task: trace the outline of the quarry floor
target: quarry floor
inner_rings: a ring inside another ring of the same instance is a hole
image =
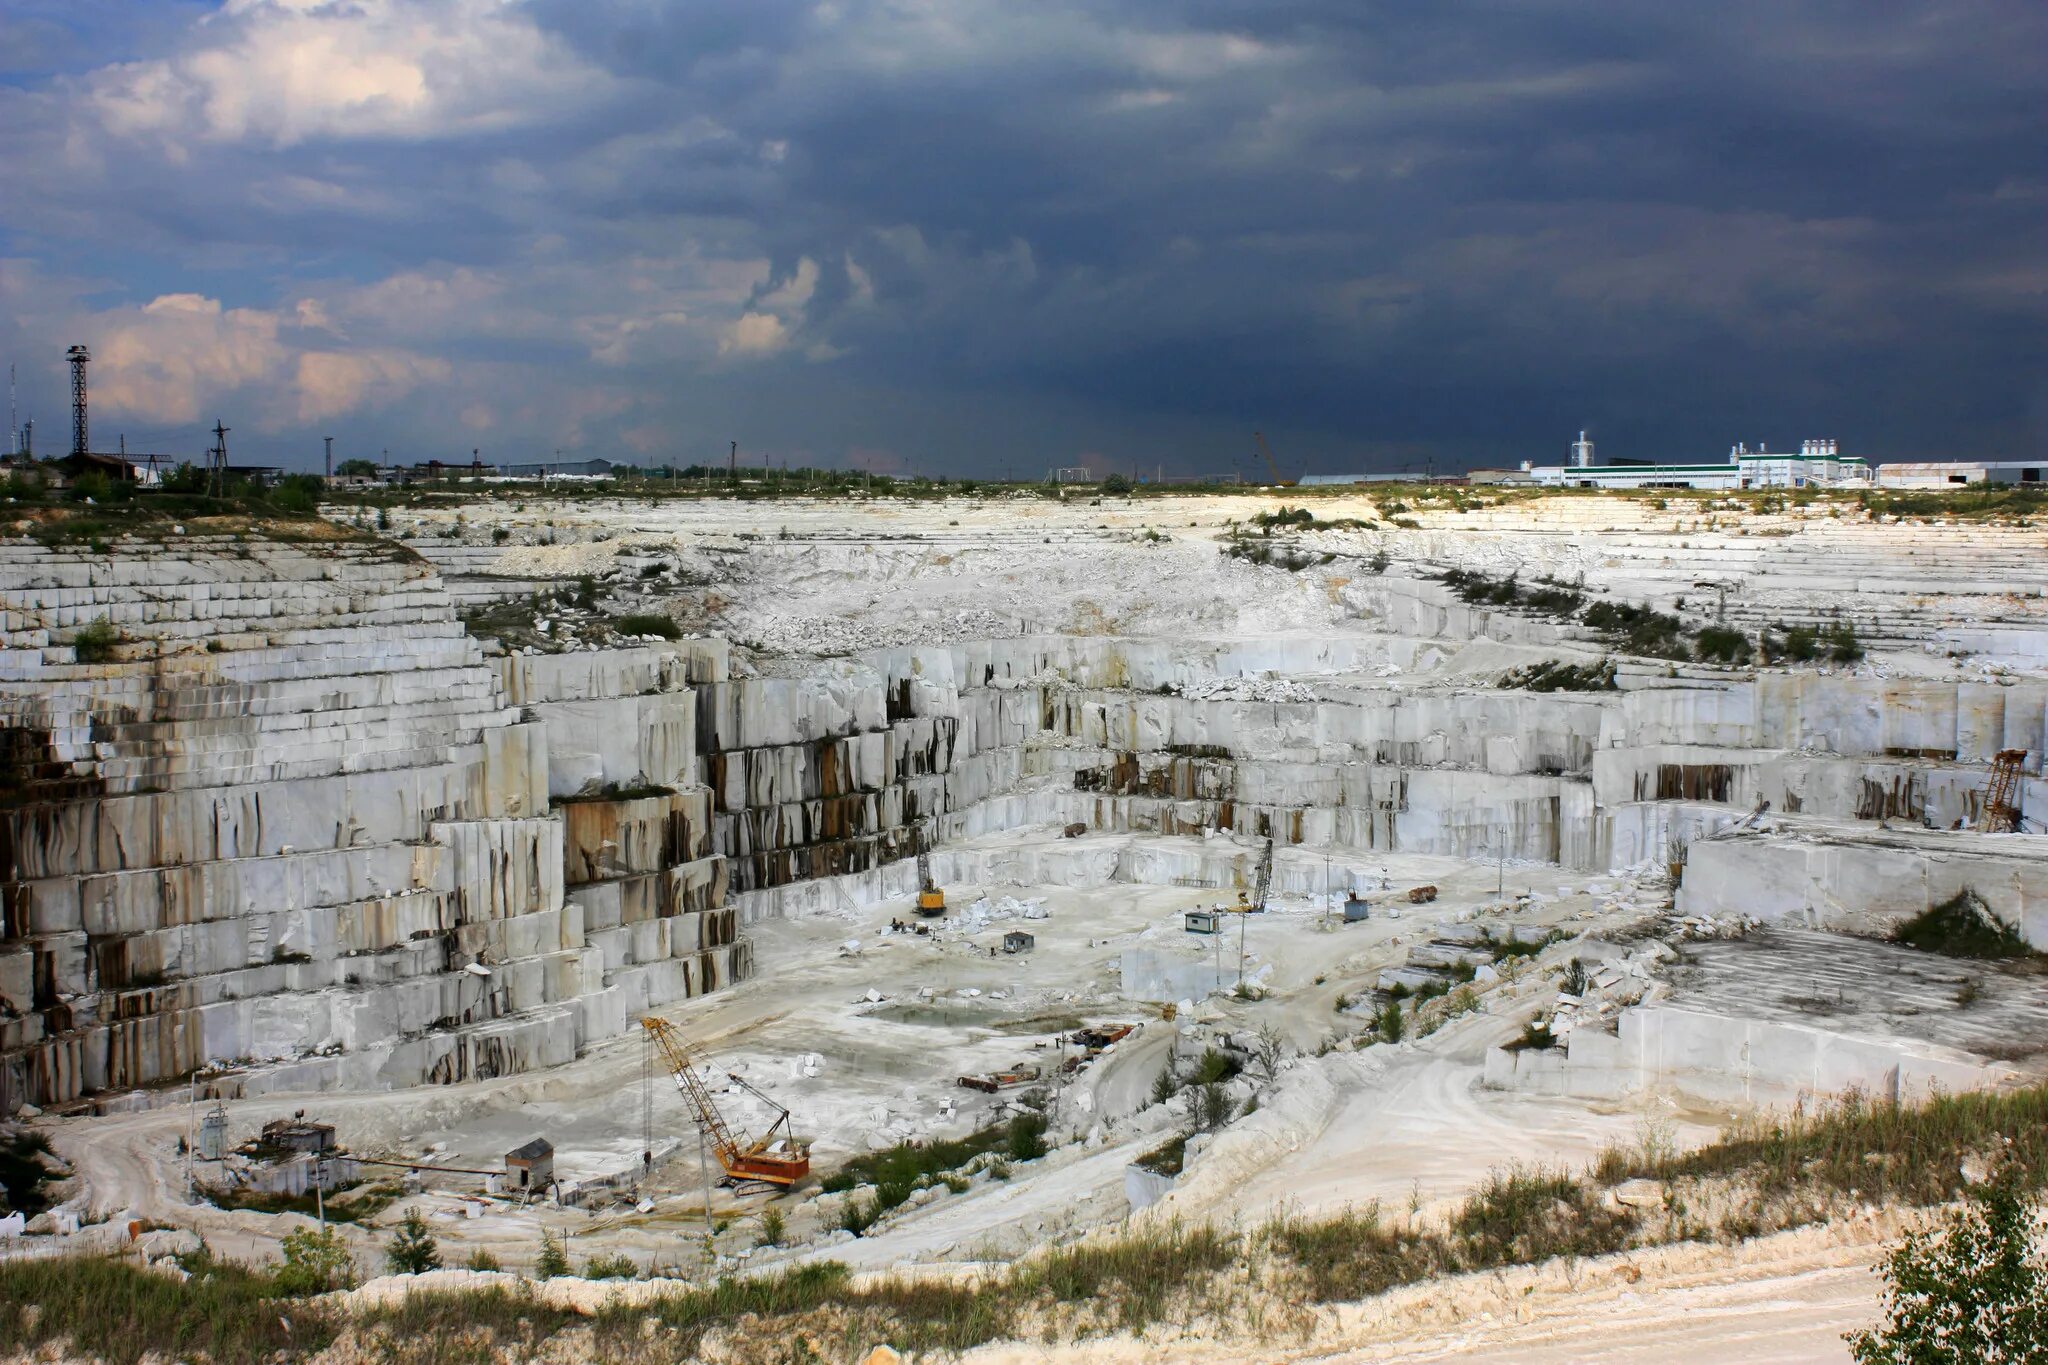
[[[1300,1056],[1290,1066],[1326,1074],[1257,1161],[1236,1157],[1226,1185],[1186,1179],[1174,1202],[1188,1213],[1255,1221],[1281,1209],[1318,1210],[1367,1201],[1428,1206],[1463,1194],[1511,1150],[1517,1160],[1578,1165],[1654,1118],[1690,1141],[1711,1134],[1714,1117],[1613,1109],[1477,1088],[1484,1048],[1514,1035],[1536,999],[1466,1016],[1423,1042],[1351,1050],[1366,1020],[1336,1007],[1435,925],[1473,917],[1506,920],[1497,891],[1534,893],[1511,922],[1589,928],[1639,919],[1649,901],[1616,878],[1398,854],[1334,868],[1334,878],[1439,886],[1433,905],[1402,904],[1346,925],[1315,897],[1277,897],[1266,915],[1234,916],[1224,935],[1187,934],[1180,912],[1219,903],[1224,892],[1187,887],[948,887],[952,911],[928,936],[887,930],[917,920],[907,901],[752,927],[760,970],[754,980],[665,1012],[725,1066],[789,1107],[822,1175],[856,1152],[911,1137],[961,1135],[993,1119],[1008,1099],[958,1087],[956,1077],[1031,1061],[1052,1072],[1058,1034],[1081,1024],[1140,1023],[1141,1029],[1056,1089],[1055,1125],[1078,1140],[996,1182],[900,1211],[858,1241],[834,1232],[804,1192],[782,1197],[798,1255],[828,1255],[861,1268],[1014,1254],[1124,1217],[1124,1167],[1162,1140],[1172,1117],[1148,1101],[1177,1029],[1241,1032],[1272,1026]],[[569,1233],[579,1255],[624,1252],[643,1265],[688,1268],[701,1260],[703,1198],[693,1129],[675,1087],[638,1038],[623,1038],[553,1072],[430,1090],[272,1098],[230,1105],[231,1143],[298,1109],[337,1126],[339,1141],[354,1154],[496,1170],[505,1151],[539,1135],[551,1140],[564,1184],[638,1166],[649,1112],[660,1164],[645,1213],[623,1204],[591,1212],[480,1199],[480,1177],[430,1174],[421,1195],[452,1265],[480,1246],[517,1266],[533,1256],[542,1225]],[[148,1112],[52,1122],[52,1137],[90,1185],[94,1207],[197,1226],[223,1250],[260,1254],[295,1221],[186,1205],[182,1138],[193,1117],[178,1104]],[[1119,957],[1134,946],[1235,971],[1242,928],[1245,971],[1266,998],[1212,997],[1174,1020],[1119,993]],[[766,1198],[737,1199],[721,1189],[713,1197],[722,1254],[746,1253]],[[735,1090],[718,1098],[730,1120],[759,1132],[768,1106]],[[1001,954],[1002,934],[1020,927],[1037,937],[1031,953]],[[1001,917],[1003,906],[1040,906],[1045,918]],[[1046,829],[995,837],[1012,842],[1059,837]],[[377,1217],[378,1230],[404,1215],[406,1199]],[[379,1231],[356,1234],[367,1254]],[[983,895],[998,918],[975,915]]]

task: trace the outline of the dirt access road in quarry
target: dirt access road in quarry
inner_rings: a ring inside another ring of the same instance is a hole
[[[395,771],[483,751],[484,798],[434,819],[352,836],[336,860],[391,855],[353,880],[297,876],[294,848],[184,854],[218,883],[194,922],[158,923],[133,895],[112,928],[62,929],[106,961],[163,972],[174,1006],[102,977],[100,1017],[190,1040],[232,1013],[215,1064],[246,1067],[250,1097],[230,1100],[230,1139],[304,1108],[357,1154],[482,1169],[536,1135],[567,1186],[632,1175],[650,1146],[657,1172],[626,1194],[594,1194],[577,1207],[480,1198],[476,1177],[432,1174],[362,1228],[343,1228],[366,1271],[393,1224],[413,1207],[431,1218],[450,1263],[487,1250],[510,1267],[532,1263],[542,1228],[565,1234],[578,1262],[624,1254],[644,1273],[708,1271],[693,1127],[631,1021],[644,1008],[675,1020],[713,1061],[789,1107],[817,1170],[907,1140],[961,1136],[1001,1116],[1013,1096],[973,1092],[957,1076],[1033,1062],[1054,1071],[1061,1035],[1087,1023],[1143,1026],[1044,1095],[1053,1150],[922,1191],[854,1238],[840,1226],[864,1191],[777,1199],[785,1246],[756,1246],[766,1200],[714,1196],[718,1268],[731,1273],[804,1261],[955,1275],[1139,1220],[1210,1220],[1245,1227],[1363,1205],[1439,1219],[1493,1171],[1515,1165],[1582,1167],[1608,1145],[1710,1141],[1731,1117],[1855,1084],[1921,1094],[2038,1074],[2039,1053],[2003,1022],[2043,1018],[2037,985],[1927,969],[1899,1009],[1886,1007],[1887,947],[1828,954],[1841,932],[1875,935],[1967,885],[2031,939],[2048,941],[2036,834],[1972,834],[1991,753],[2040,749],[2048,534],[2026,527],[1952,529],[1861,521],[1853,503],[1762,513],[1733,501],[1548,499],[1499,506],[1469,492],[1393,510],[1357,496],[1313,502],[1325,525],[1257,535],[1232,553],[1265,498],[397,508],[394,528],[435,567],[391,565],[394,625],[355,606],[345,649],[318,614],[321,664],[291,655],[292,671],[387,662],[402,640],[420,650],[404,685],[303,685],[315,716],[351,687],[346,718],[298,721],[251,662],[263,705],[213,778],[166,703],[163,755],[124,739],[212,810],[248,798],[247,771],[278,762],[296,773],[317,759],[302,729],[328,725]],[[1837,1333],[1868,1319],[1868,1268],[1889,1223],[1418,1286],[1334,1312],[1335,1327],[1272,1359],[1839,1359]],[[180,1143],[192,1122],[172,1086],[145,1093],[167,1107],[40,1122],[76,1166],[78,1206],[192,1226],[230,1256],[268,1256],[298,1217],[186,1204]],[[1686,631],[1854,623],[1863,658],[1763,667],[1621,654],[1571,612],[1471,600],[1440,580],[1450,568],[1671,613]],[[495,657],[453,621],[455,603],[513,599],[591,575],[596,615],[654,611],[718,639]],[[528,1026],[575,1043],[537,1064],[528,1041],[487,1054],[510,1074],[383,1089],[371,992],[442,980],[433,1009],[390,1013],[431,1044],[450,1019]],[[1801,980],[1687,992],[1694,942],[1740,925],[1776,946],[1757,960],[1796,964],[1834,956],[1831,1014]],[[1196,1136],[1170,1184],[1133,1176],[1133,1163],[1198,1126],[1193,1095],[1152,1093],[1170,1059],[1189,1072],[1211,1048],[1237,1051],[1230,1119]],[[1189,935],[1181,912],[1234,900],[1276,839],[1270,912],[1243,921],[1249,991],[1235,986],[1239,920],[1216,938]],[[410,883],[381,879],[434,849],[476,840],[500,868],[564,869],[507,890],[451,856]],[[904,855],[924,840],[952,912],[934,935],[887,932],[911,921],[912,864]],[[1033,1349],[1028,1358],[1243,1359],[1241,1343],[1188,1343],[1188,1355],[1114,1343]],[[296,649],[283,626],[218,655],[178,636],[195,669],[229,668]],[[300,1038],[270,1022],[330,996],[356,1023]],[[88,733],[109,676],[57,680],[80,699],[53,732]],[[36,896],[149,868],[38,868]],[[378,1084],[264,1089],[273,1063]],[[768,1106],[736,1087],[718,1102],[758,1132]],[[1574,684],[1524,686],[1528,665],[1577,664]],[[1502,1052],[1540,1018],[1563,1046]],[[677,964],[714,939],[729,955],[685,978]],[[2020,776],[2028,810],[2045,809],[2038,758]],[[1372,902],[1367,921],[1333,925],[1348,891]],[[1254,1053],[1266,1030],[1281,1046],[1268,1076]],[[1408,1026],[1399,1042],[1377,1036],[1389,1005]],[[1000,951],[1004,933],[1035,936],[1031,951]]]

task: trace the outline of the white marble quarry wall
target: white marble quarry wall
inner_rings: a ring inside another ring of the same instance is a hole
[[[1689,851],[1676,902],[1681,914],[1723,916],[1737,915],[1864,934],[1886,934],[1905,921],[1965,891],[1974,891],[1991,911],[2035,947],[2048,951],[2048,837],[2015,835],[1998,841],[1921,839],[1905,845],[1756,835],[1697,843]]]
[[[688,692],[692,684],[724,681],[729,675],[729,647],[724,640],[700,639],[649,646],[554,654],[506,655],[491,662],[509,705],[615,699],[657,694]]]
[[[696,781],[694,696],[686,692],[600,700],[532,704],[525,709],[546,731],[548,738],[548,793],[557,799],[611,789],[689,786]]]
[[[1826,755],[1668,746],[1600,750],[1593,759],[1593,791],[1603,806],[1658,800],[1713,801],[1748,811],[1767,801],[1775,812],[1875,821],[1884,820],[1943,828],[1974,825],[1980,816],[1988,768],[1936,760],[1834,758]]]
[[[0,545],[0,848],[0,1113],[28,1104],[148,1105],[197,1068],[246,1093],[324,1085],[375,1087],[450,1082],[560,1062],[617,1020],[619,1000],[647,1008],[737,979],[752,960],[723,904],[724,864],[709,848],[710,793],[695,784],[695,689],[728,676],[723,642],[485,662],[431,570],[390,547],[193,541],[172,547],[125,543],[109,553]],[[680,788],[609,825],[644,888],[614,943],[592,944],[581,903],[566,900],[570,819],[586,834],[593,815],[551,810],[550,780],[580,761],[603,786]],[[69,638],[102,616],[123,632],[110,663],[76,663]]]
[[[1590,1027],[1573,1031],[1564,1050],[1489,1050],[1483,1078],[1487,1085],[1598,1100],[1618,1100],[1644,1092],[1659,1093],[1710,1106],[1751,1108],[1783,1105],[1805,1096],[1836,1094],[1853,1088],[1873,1097],[1913,1103],[1935,1095],[1998,1087],[2016,1074],[2012,1067],[1957,1050],[1914,1040],[1852,1036],[1809,1025],[1731,1016],[1665,1005],[1647,1005],[1623,1010],[1614,1035]]]

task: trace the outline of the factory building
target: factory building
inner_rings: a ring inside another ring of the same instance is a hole
[[[2048,469],[2048,460],[2030,461],[1968,461],[1887,463],[1878,467],[1875,480],[1880,487],[1902,489],[1946,489],[1960,486],[2012,484],[2041,484],[2044,480],[2044,469]]]
[[[1573,443],[1569,462],[1559,466],[1537,466],[1525,461],[1517,481],[1539,486],[1620,489],[1682,488],[1721,491],[1812,488],[1867,488],[1873,485],[1871,470],[1862,458],[1842,455],[1835,440],[1804,440],[1798,453],[1751,450],[1743,443],[1732,447],[1725,464],[1670,465],[1635,461],[1600,462],[1588,434],[1582,431]]]

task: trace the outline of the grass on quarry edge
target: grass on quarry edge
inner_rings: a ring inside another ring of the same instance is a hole
[[[524,1289],[419,1294],[391,1306],[351,1313],[279,1295],[270,1272],[189,1257],[186,1283],[109,1256],[0,1262],[0,1350],[32,1350],[58,1342],[116,1365],[135,1365],[144,1355],[219,1362],[312,1355],[345,1332],[373,1339],[383,1359],[444,1364],[532,1354],[542,1340],[566,1330],[589,1330],[604,1360],[688,1360],[712,1331],[767,1361],[789,1359],[797,1341],[855,1352],[877,1342],[942,1356],[1026,1334],[1132,1331],[1209,1316],[1225,1323],[1251,1285],[1306,1305],[1357,1299],[1439,1276],[1700,1239],[1730,1240],[1825,1219],[1832,1200],[1936,1205],[1963,1192],[1962,1158],[1975,1154],[2006,1165],[2028,1191],[2048,1182],[2048,1084],[1997,1094],[1961,1094],[1903,1107],[1854,1095],[1814,1110],[1737,1123],[1724,1140],[1687,1153],[1648,1139],[1635,1149],[1611,1148],[1584,1174],[1530,1168],[1497,1171],[1442,1223],[1416,1228],[1373,1207],[1315,1219],[1283,1217],[1248,1231],[1167,1225],[1044,1251],[972,1285],[895,1278],[855,1283],[845,1265],[826,1263],[681,1289],[643,1306],[607,1308],[588,1321],[538,1304]],[[1666,1182],[1662,1207],[1618,1207],[1606,1197],[1611,1186],[1634,1177]],[[1713,1181],[1738,1192],[1718,1218],[1685,1207]]]

